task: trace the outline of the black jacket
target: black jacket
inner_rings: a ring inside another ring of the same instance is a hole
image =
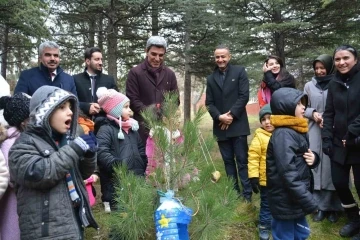
[[[287,127],[276,127],[270,139],[267,151],[266,168],[267,176],[268,198],[269,205],[272,216],[277,219],[294,219],[302,217],[312,212],[317,209],[317,204],[312,194],[313,186],[313,182],[311,169],[306,163],[303,154],[308,151],[309,146],[309,142],[307,134],[298,132],[291,128]],[[273,114],[280,115],[294,115],[297,102],[304,96],[304,93],[298,90],[289,88],[281,88],[273,94],[271,101],[271,107]],[[315,153],[316,159],[311,168],[315,168],[319,162],[319,156]]]
[[[86,70],[86,68],[84,72],[73,76],[75,82],[77,93],[78,98],[80,103],[80,109],[86,114],[90,117],[89,111],[90,107],[90,103],[97,103],[98,98],[97,100],[96,92],[99,87],[105,87],[109,89],[114,89],[118,91],[114,78],[111,76],[101,73],[96,76],[95,90],[94,92],[95,94],[94,99],[92,98],[91,87],[91,80]]]
[[[322,133],[322,138],[330,138],[333,144],[333,155],[331,159],[336,162],[342,164],[360,164],[360,147],[351,146],[344,148],[342,142],[347,132],[354,138],[360,136],[360,106],[359,102],[360,84],[360,64],[356,64],[352,70],[348,80],[344,82],[341,78],[343,77],[338,71],[335,75],[335,79],[329,83],[325,111],[323,115],[324,123]]]
[[[231,137],[236,137],[250,134],[250,132],[246,108],[249,98],[249,81],[244,67],[232,65],[229,64],[226,73],[225,79],[222,85],[220,81],[220,71],[217,67],[215,70],[207,79],[206,101],[205,103],[211,116],[213,119],[213,132],[218,141],[226,140]],[[219,116],[229,111],[232,113],[234,118],[232,123],[227,130],[221,130],[219,126]]]
[[[139,133],[130,129],[128,134],[122,129],[125,139],[118,139],[119,125],[113,121],[101,117],[96,119],[96,124],[99,124],[99,121],[102,121],[101,126],[97,133],[98,147],[98,156],[97,160],[100,173],[102,188],[102,194],[106,195],[105,199],[108,201],[112,200],[110,196],[113,196],[114,192],[113,180],[114,166],[125,164],[130,171],[134,172],[135,175],[143,176],[147,165],[147,157],[145,152],[145,148],[141,140]],[[101,177],[105,175],[105,181],[109,181],[106,184]]]

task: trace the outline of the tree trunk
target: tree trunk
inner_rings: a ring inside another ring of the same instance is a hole
[[[91,19],[90,21],[89,19],[89,38],[88,47],[94,47],[95,45],[95,35],[96,21],[95,19]]]
[[[103,33],[104,35],[103,28],[103,20],[101,15],[98,20],[98,34],[97,38],[98,42],[97,44],[99,48],[103,51],[104,36]]]
[[[278,30],[277,29],[274,33],[275,50],[275,54],[282,59],[285,68],[285,40],[284,33]],[[274,17],[274,22],[279,23],[283,22],[281,12],[280,10],[274,10],[273,19]]]
[[[1,74],[6,80],[7,62],[8,58],[9,38],[8,40],[9,34],[9,27],[6,25],[4,29],[3,35],[4,39],[3,46],[2,45],[1,66]]]
[[[118,35],[117,31],[117,27],[115,22],[116,16],[116,14],[113,1],[111,1],[110,9],[108,13],[110,17],[108,22],[107,41],[108,47],[107,45],[108,67],[108,71],[109,75],[113,76],[115,80],[116,82],[117,80],[117,53],[116,55],[117,47],[117,35]]]
[[[152,18],[152,36],[158,36],[159,26],[159,22],[158,17],[159,13],[158,6],[158,0],[153,0],[152,5],[152,10],[151,14]]]
[[[190,51],[190,29],[189,22],[185,21],[186,26],[185,31],[184,41],[185,43],[185,69],[184,90],[184,122],[191,119],[191,74],[190,69],[191,71],[190,62],[190,55],[189,57]]]

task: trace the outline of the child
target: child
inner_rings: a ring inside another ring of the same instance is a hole
[[[146,170],[146,175],[148,176],[155,171],[156,168],[159,167],[159,160],[155,155],[156,151],[156,147],[154,139],[154,136],[156,128],[161,128],[161,126],[156,126],[154,130],[154,128],[150,129],[148,139],[147,137],[146,146],[146,153],[148,160],[148,162]],[[165,126],[164,128],[164,132],[167,136],[168,139],[178,144],[179,144],[183,143],[184,139],[181,133],[178,128],[179,124],[178,122],[175,127],[177,128],[176,130],[171,133],[170,132]],[[148,107],[152,109],[155,120],[159,121],[163,121],[166,126],[167,119],[163,117],[163,111],[160,104],[155,104]],[[180,114],[178,113],[177,112],[178,116],[179,114],[178,119],[180,119]]]
[[[135,175],[144,176],[147,163],[147,159],[144,146],[137,131],[139,127],[138,122],[131,117],[130,101],[126,96],[112,89],[108,89],[104,87],[100,87],[97,91],[98,102],[100,106],[106,113],[106,119],[102,120],[101,127],[97,133],[97,137],[99,145],[98,154],[98,164],[100,172],[101,191],[103,195],[102,199],[105,207],[105,211],[108,212],[116,209],[115,192],[115,187],[113,183],[115,179],[114,172],[114,168],[118,165],[125,164],[129,170],[133,172]],[[109,204],[110,202],[110,209],[108,209]]]
[[[260,240],[268,240],[270,236],[270,231],[272,218],[269,207],[268,203],[267,194],[268,190],[266,186],[266,155],[268,143],[274,128],[270,123],[271,109],[269,104],[265,104],[261,109],[259,113],[259,117],[261,125],[261,128],[256,129],[254,137],[249,148],[248,155],[248,174],[253,190],[253,192],[257,194],[260,190],[260,197],[261,201],[260,205],[259,222],[259,234]]]
[[[83,135],[75,138],[77,124],[78,104],[76,96],[59,88],[51,86],[43,86],[36,90],[30,101],[30,119],[26,130],[20,136],[10,150],[9,157],[10,174],[16,185],[21,239],[83,239],[83,227],[91,226],[98,229],[90,208],[83,180],[87,178],[94,172],[96,161],[96,138],[92,135]]]
[[[8,157],[9,151],[15,141],[25,129],[25,127],[28,121],[29,115],[30,96],[22,93],[16,93],[13,97],[5,96],[0,98],[0,109],[4,109],[3,115],[8,124],[8,129],[4,129],[4,132],[1,133],[1,151],[4,155],[6,162],[6,169],[8,169]],[[20,232],[17,211],[17,201],[14,186],[10,183],[3,198],[0,200],[0,239],[5,240],[20,240]]]
[[[307,222],[305,216],[313,212],[317,209],[317,204],[312,194],[313,185],[311,168],[315,168],[319,162],[319,156],[309,149],[309,142],[307,134],[308,128],[308,121],[304,118],[305,108],[307,105],[307,96],[302,92],[298,90],[290,88],[280,88],[274,92],[270,103],[272,112],[271,123],[275,128],[273,132],[268,145],[266,165],[267,175],[268,200],[271,213],[273,217],[272,224],[272,235],[274,240],[285,239],[306,239],[310,234],[310,230]]]
[[[78,131],[78,135],[85,134],[89,134],[94,131],[94,123],[87,115],[83,113],[81,109],[79,109],[78,126],[79,124]],[[88,194],[88,197],[90,205],[91,206],[95,205],[96,201],[96,191],[92,183],[96,183],[99,177],[99,173],[98,169],[95,169],[95,171],[90,177],[85,180],[84,181],[85,186]]]

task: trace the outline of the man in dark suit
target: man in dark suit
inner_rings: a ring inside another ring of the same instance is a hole
[[[103,66],[102,61],[102,53],[100,49],[96,47],[86,48],[84,56],[85,56],[85,64],[86,66],[84,72],[78,74],[73,76],[74,78],[77,91],[78,98],[80,103],[80,109],[87,115],[91,118],[95,117],[99,114],[101,109],[97,101],[96,91],[100,87],[105,87],[109,89],[114,89],[118,91],[116,84],[113,77],[102,73]]]
[[[244,67],[229,64],[231,57],[230,50],[225,46],[221,45],[216,48],[214,55],[217,66],[212,74],[207,78],[206,105],[213,120],[213,132],[217,139],[219,148],[225,165],[226,175],[234,180],[234,187],[238,192],[246,201],[251,202],[252,188],[248,176],[248,153],[247,136],[250,132],[246,109],[246,105],[249,99],[249,81]],[[238,181],[238,175],[243,189],[241,193]]]

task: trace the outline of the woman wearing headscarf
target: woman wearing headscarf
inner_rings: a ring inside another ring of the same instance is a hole
[[[270,55],[264,62],[263,68],[264,76],[260,88],[258,92],[258,101],[261,108],[270,102],[272,93],[280,88],[285,87],[295,88],[295,79],[293,75],[292,75],[285,69],[284,64],[281,58],[275,55]]]
[[[329,84],[334,77],[333,70],[334,70],[332,56],[324,54],[317,57],[312,64],[315,76],[311,80],[305,84],[304,91],[308,96],[308,105],[305,112],[305,117],[309,118],[309,133],[310,149],[318,153],[321,160],[319,166],[313,169],[314,183],[314,197],[318,203],[318,210],[312,219],[317,222],[323,220],[327,217],[330,222],[337,222],[339,216],[338,212],[342,210],[341,203],[335,190],[335,188],[332,182],[331,173],[331,165],[329,157],[322,152],[321,141],[321,131],[323,123],[322,119],[322,115],[325,109],[328,88]]]
[[[358,144],[360,133],[360,106],[359,102],[360,84],[360,66],[356,49],[349,45],[342,45],[335,49],[333,59],[337,71],[334,79],[328,84],[328,92],[325,110],[323,117],[322,146],[323,152],[329,156],[331,160],[331,170],[333,183],[340,199],[348,220],[347,224],[341,228],[339,233],[343,237],[350,237],[356,235],[352,240],[360,240],[360,223],[359,208],[355,200],[349,187],[349,182],[350,170],[352,167],[355,187],[359,197],[360,193],[360,148]]]

